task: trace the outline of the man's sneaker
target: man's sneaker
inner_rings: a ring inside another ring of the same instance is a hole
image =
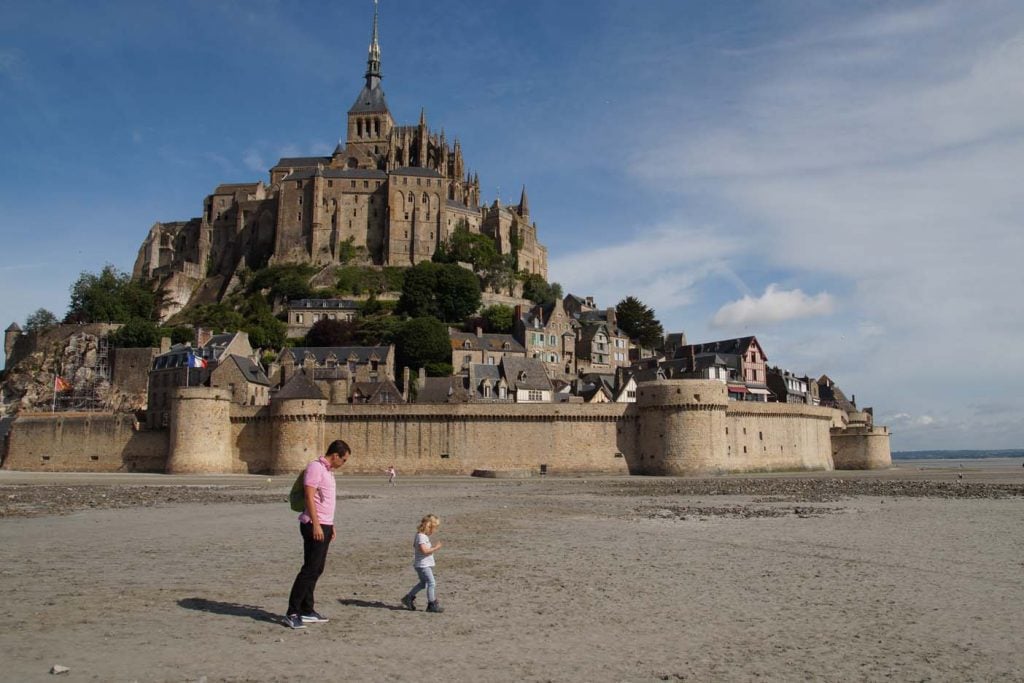
[[[285,625],[293,629],[303,629],[307,627],[303,622],[303,618],[296,614],[292,614],[285,617]]]
[[[408,595],[406,595],[401,598],[401,602],[403,606],[407,609],[411,611],[416,611],[415,598]]]
[[[312,623],[327,623],[329,619],[320,614],[315,611],[309,612],[311,613],[301,615],[301,621],[307,624]]]

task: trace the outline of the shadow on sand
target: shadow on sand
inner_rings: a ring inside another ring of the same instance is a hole
[[[224,615],[249,618],[253,620],[278,624],[282,623],[282,618],[280,614],[271,613],[257,606],[215,601],[194,597],[179,600],[178,603],[182,608]]]
[[[380,601],[369,601],[354,599],[339,599],[339,603],[346,606],[368,608],[386,609],[393,611],[407,611],[403,606],[385,603]]]

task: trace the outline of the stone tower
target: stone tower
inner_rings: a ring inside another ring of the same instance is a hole
[[[16,322],[12,322],[5,332],[5,342],[4,346],[5,352],[5,367],[9,368],[11,358],[14,352],[15,345],[22,334],[22,330]]]
[[[630,467],[631,474],[678,476],[719,473],[728,467],[721,455],[727,452],[726,415],[728,396],[725,383],[713,380],[660,380],[642,384],[638,391],[637,406],[639,413],[637,432],[637,449]]]
[[[318,387],[302,372],[298,372],[280,390],[271,405],[271,417],[274,427],[270,466],[271,473],[290,473],[302,470],[310,461],[323,454],[324,442],[324,421],[327,405],[327,401]]]
[[[394,121],[387,105],[384,92],[381,86],[381,56],[378,38],[378,8],[375,0],[372,34],[368,51],[367,68],[365,75],[365,84],[355,102],[349,110],[347,118],[347,144],[343,151],[339,146],[331,163],[333,167],[373,169],[384,169]]]
[[[171,406],[169,447],[166,468],[167,474],[203,474],[232,472],[230,405],[232,396],[226,389],[203,387],[181,387],[172,396]]]

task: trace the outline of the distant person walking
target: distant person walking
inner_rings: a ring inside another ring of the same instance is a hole
[[[388,476],[388,481],[391,486],[396,486],[397,473],[396,469],[394,465],[390,465],[385,471]]]
[[[325,455],[309,463],[304,474],[305,509],[299,516],[300,531],[303,541],[303,564],[295,579],[290,593],[286,621],[286,625],[294,629],[305,628],[307,623],[324,623],[330,620],[314,610],[314,593],[317,582],[324,569],[329,546],[336,536],[334,517],[336,501],[336,484],[333,471],[345,464],[351,452],[347,442],[335,439],[329,446]]]
[[[431,513],[422,518],[415,536],[413,545],[414,551],[414,561],[413,565],[420,581],[401,599],[401,604],[409,610],[416,611],[415,602],[416,595],[422,590],[426,588],[428,601],[427,612],[439,613],[444,611],[436,599],[436,582],[432,571],[435,564],[434,553],[442,547],[442,542],[432,543],[430,537],[440,527],[440,519]]]

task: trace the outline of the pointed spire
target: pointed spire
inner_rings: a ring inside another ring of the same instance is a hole
[[[371,89],[378,87],[381,78],[380,49],[378,41],[378,0],[374,0],[374,15],[371,41],[368,52],[366,79],[366,86]]]
[[[421,111],[420,115],[419,124],[421,127],[425,127],[426,125],[425,108],[421,107]]]
[[[524,220],[528,220],[529,216],[529,207],[527,194],[524,183],[522,190],[519,206],[519,214]]]

